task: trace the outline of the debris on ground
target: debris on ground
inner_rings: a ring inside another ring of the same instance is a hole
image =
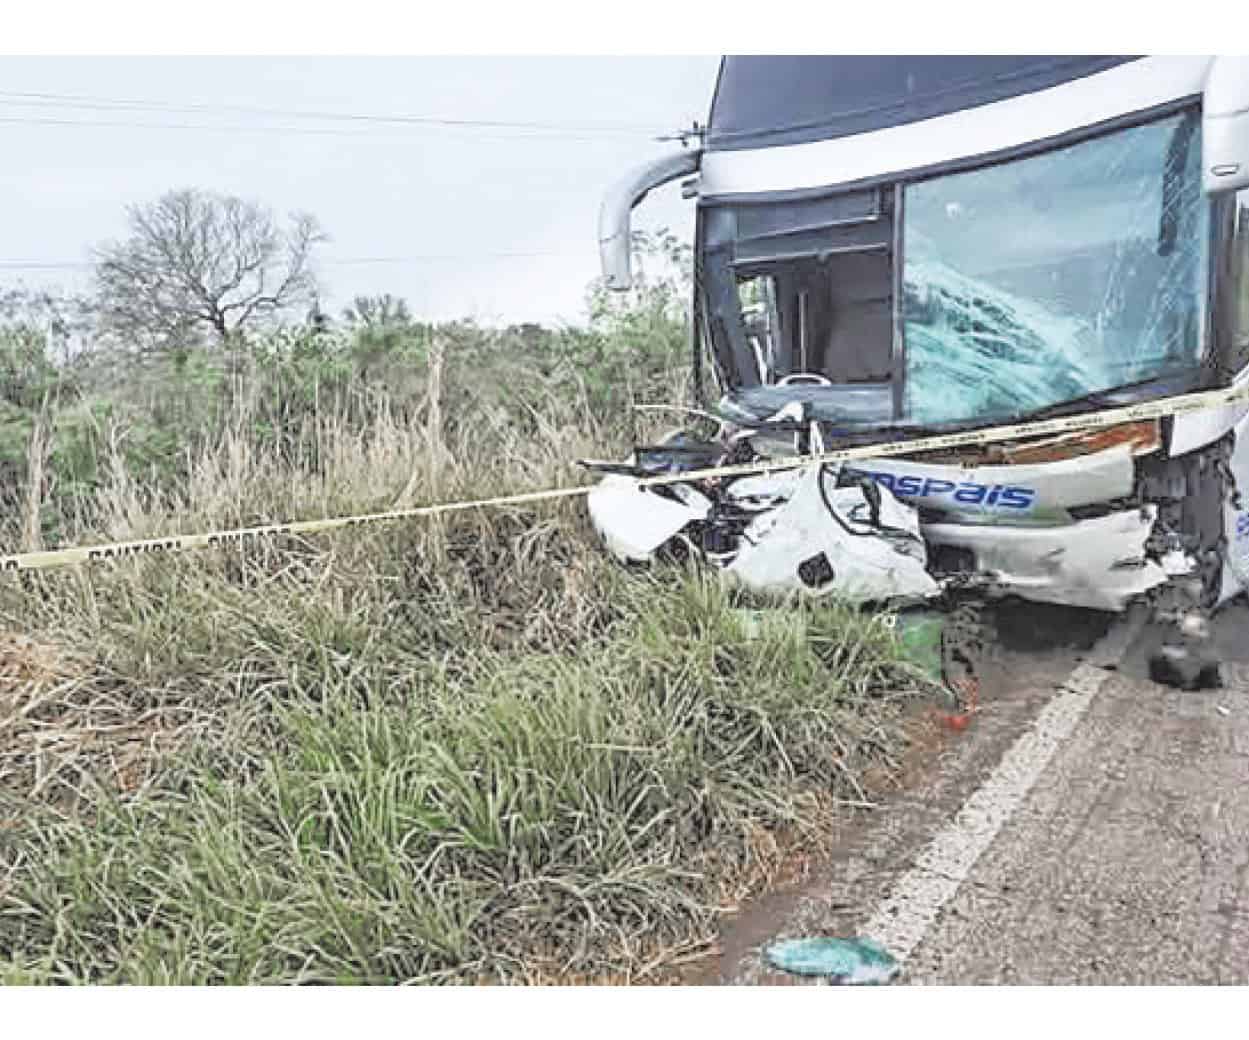
[[[844,939],[829,937],[814,937],[776,941],[764,949],[764,956],[770,964],[779,969],[796,975],[824,977],[836,984],[857,985],[887,983],[896,975],[900,967],[897,961],[878,944],[866,938]]]
[[[1210,689],[1221,686],[1219,659],[1213,654],[1208,619],[1198,611],[1192,610],[1177,617],[1171,630],[1149,658],[1150,677],[1154,681],[1188,691]]]
[[[939,612],[930,610],[905,611],[898,615],[895,627],[896,636],[904,657],[935,681],[940,682],[943,674],[942,655],[943,650],[944,618]]]
[[[960,700],[960,710],[953,713],[936,713],[938,720],[948,728],[956,732],[961,732],[969,726],[972,719],[979,709],[979,682],[973,678],[959,678],[951,681]]]

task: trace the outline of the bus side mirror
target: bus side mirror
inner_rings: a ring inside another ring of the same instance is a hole
[[[651,190],[697,171],[700,157],[700,151],[683,149],[651,161],[631,171],[612,188],[604,199],[600,210],[599,245],[602,274],[607,288],[616,291],[628,290],[632,285],[631,257],[632,251],[631,212]]]
[[[1249,57],[1219,56],[1212,61],[1203,93],[1202,147],[1203,151],[1203,189],[1208,195],[1249,187]]]

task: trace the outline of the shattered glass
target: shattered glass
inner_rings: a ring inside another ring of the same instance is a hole
[[[1084,395],[1191,370],[1200,359],[1203,343],[1208,211],[1200,189],[1200,120],[1194,110],[1037,156],[918,183],[906,188],[904,210],[903,334],[905,341],[905,402],[907,417],[922,422],[975,421],[1023,414]]]
[[[834,983],[855,985],[887,983],[897,975],[901,965],[878,943],[866,938],[841,939],[829,935],[773,941],[764,948],[764,955],[772,966],[791,973],[806,976],[824,976]]]

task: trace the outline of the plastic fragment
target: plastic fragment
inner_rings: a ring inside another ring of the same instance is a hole
[[[897,961],[881,947],[868,938],[842,939],[830,937],[815,937],[799,939],[782,940],[769,944],[764,951],[765,958],[776,968],[798,975],[827,977],[835,983],[849,985],[880,984],[890,981],[900,969]]]
[[[942,615],[933,611],[909,611],[898,615],[895,631],[898,644],[903,657],[921,669],[937,683],[942,680],[942,643],[944,620]]]
[[[962,710],[954,713],[935,712],[936,718],[954,732],[962,732],[968,727],[973,717],[978,711],[979,681],[974,678],[960,678],[951,680],[949,684],[959,698],[959,702]]]

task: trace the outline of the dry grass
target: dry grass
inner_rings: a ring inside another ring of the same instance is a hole
[[[162,758],[189,734],[189,727],[178,718],[186,712],[136,707],[91,674],[90,663],[54,647],[12,634],[0,640],[0,775],[8,788],[23,799],[70,805],[90,796],[87,785],[102,785],[114,791],[134,795],[150,783]]]

